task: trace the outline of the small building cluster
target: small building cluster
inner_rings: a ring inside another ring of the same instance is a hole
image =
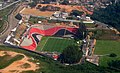
[[[82,48],[81,48],[84,54],[84,56],[92,56],[93,55],[96,43],[96,39],[90,39],[90,35],[86,35],[88,36],[84,39],[83,38],[82,44]]]
[[[58,18],[66,19],[68,17],[68,13],[66,12],[56,11],[53,15],[53,17]]]

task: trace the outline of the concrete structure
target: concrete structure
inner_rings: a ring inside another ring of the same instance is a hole
[[[0,8],[2,8],[4,3],[5,2],[0,2]]]
[[[57,11],[52,15],[56,18],[61,18],[66,19],[68,17],[68,13],[66,12]]]

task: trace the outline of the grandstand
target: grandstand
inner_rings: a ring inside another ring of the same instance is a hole
[[[53,49],[57,48],[61,49],[66,47],[65,46],[71,45],[69,44],[71,43],[72,45],[73,40],[71,40],[67,38],[66,39],[62,37],[76,35],[77,29],[79,28],[73,27],[64,26],[50,25],[44,25],[36,24],[32,26],[31,27],[28,31],[27,31],[25,36],[20,45],[20,47],[30,50],[35,51],[35,50],[44,51],[48,51],[48,47],[49,49],[52,48],[50,49],[55,48]],[[40,43],[42,42],[41,40],[44,36],[48,36],[47,37],[49,36],[49,38],[48,37],[46,43]],[[38,43],[39,45],[43,44],[43,46],[39,46],[37,49]],[[51,35],[53,37],[50,37]],[[54,47],[52,45],[53,43]],[[63,46],[65,47],[60,47]],[[51,51],[53,51],[52,49]],[[50,47],[51,46],[53,47]]]

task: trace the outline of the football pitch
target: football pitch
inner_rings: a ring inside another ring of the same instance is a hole
[[[42,37],[42,38],[39,44],[38,45],[37,49],[35,50],[38,51],[43,51],[56,52],[62,52],[64,48],[65,48],[70,45],[74,44],[74,40],[72,39],[65,38],[55,37]]]
[[[107,63],[113,60],[120,60],[120,42],[116,41],[108,40],[97,40],[97,43],[95,47],[96,47],[95,52],[95,54],[100,55],[104,55],[100,57],[100,63],[99,61],[100,66],[105,66],[106,67],[109,65]],[[106,55],[108,54],[112,54],[110,53],[114,53],[118,56],[116,57],[110,57]]]

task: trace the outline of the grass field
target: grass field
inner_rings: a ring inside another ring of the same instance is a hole
[[[116,57],[112,57],[106,56],[100,57],[100,65],[103,66],[107,66],[107,62],[110,62],[108,61],[119,59],[120,61],[120,42],[107,40],[97,40],[95,52],[95,54],[100,55],[104,55],[114,53],[118,56]]]
[[[62,52],[64,48],[66,48],[68,46],[73,44],[74,42],[74,40],[70,39],[61,38],[55,37],[43,37],[39,44],[37,48],[37,50],[42,51],[47,51],[54,52],[54,51],[58,52]]]
[[[46,19],[44,18],[40,17],[42,18],[38,17],[35,17],[31,16],[29,20],[29,22],[33,24],[37,24],[39,22],[37,21],[42,21]]]
[[[30,23],[33,24],[37,24],[39,20],[40,21],[45,21],[45,20],[49,22],[47,23],[60,23],[64,22],[65,23],[70,23],[67,21],[62,21],[56,20],[58,21],[54,20],[50,20],[46,18],[41,16],[42,17],[37,17],[31,16],[29,20]]]
[[[94,28],[95,26],[95,24],[91,23],[85,23],[85,26],[88,28]]]
[[[10,55],[7,55],[5,56],[0,57],[0,69],[2,69],[8,66],[15,61],[20,60],[24,57],[22,55],[18,55],[12,58],[11,57]],[[5,62],[6,62],[6,63],[5,64]]]
[[[22,73],[120,73],[119,71],[117,72],[113,70],[104,68],[101,68],[92,64],[88,63],[90,64],[83,64],[79,65],[67,66],[63,65],[56,61],[54,61],[49,58],[45,57],[41,57],[40,55],[30,52],[20,49],[7,47],[3,46],[0,46],[0,52],[1,50],[8,51],[12,51],[22,53],[29,57],[32,57],[36,60],[32,60],[32,62],[39,62],[40,64],[39,65],[40,67],[41,68],[35,71],[26,71]],[[2,63],[4,64],[7,62],[5,61]],[[0,64],[1,66],[1,61]],[[16,59],[17,61],[17,58]]]

